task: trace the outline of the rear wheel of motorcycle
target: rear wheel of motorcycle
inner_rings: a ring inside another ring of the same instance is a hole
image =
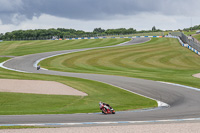
[[[105,114],[107,114],[107,109],[105,108],[101,111]]]

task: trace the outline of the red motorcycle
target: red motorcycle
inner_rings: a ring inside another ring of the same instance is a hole
[[[108,104],[101,102],[99,103],[100,109],[101,111],[102,109],[102,113],[105,114],[115,114],[115,110]]]

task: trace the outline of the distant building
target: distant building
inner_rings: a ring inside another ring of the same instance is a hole
[[[58,37],[57,36],[53,36],[52,39],[53,40],[58,40]]]
[[[197,33],[195,34],[200,34],[200,30],[199,30],[195,32]]]

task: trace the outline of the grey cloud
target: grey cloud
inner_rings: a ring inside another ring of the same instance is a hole
[[[23,9],[23,4],[22,0],[0,0],[0,20],[5,23],[12,23],[14,18],[18,17],[16,16],[20,16],[23,15],[19,12]]]
[[[0,10],[0,18],[3,23],[13,23],[12,18],[17,15],[17,16],[21,16],[18,21],[26,19],[30,19],[34,16],[39,16],[42,14],[47,14],[60,17],[73,19],[86,20],[90,20],[113,19],[117,15],[121,15],[125,16],[127,15],[131,15],[148,12],[149,13],[158,13],[168,15],[179,15],[190,16],[196,13],[196,14],[200,13],[198,6],[200,5],[200,3],[196,0],[157,0],[0,0],[0,5],[2,6],[3,2],[6,6]],[[5,1],[9,1],[11,5],[10,5]]]
[[[0,13],[11,12],[15,12],[19,10],[20,10],[23,5],[22,0],[0,0]]]

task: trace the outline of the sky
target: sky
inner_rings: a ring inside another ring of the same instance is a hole
[[[112,29],[119,28],[133,28],[137,30],[151,30],[154,25],[157,29],[168,30],[174,30],[186,28],[196,25],[200,25],[200,0],[0,0],[0,33],[10,32],[16,30],[39,29],[59,28],[76,29],[76,30],[93,31],[94,28]]]

